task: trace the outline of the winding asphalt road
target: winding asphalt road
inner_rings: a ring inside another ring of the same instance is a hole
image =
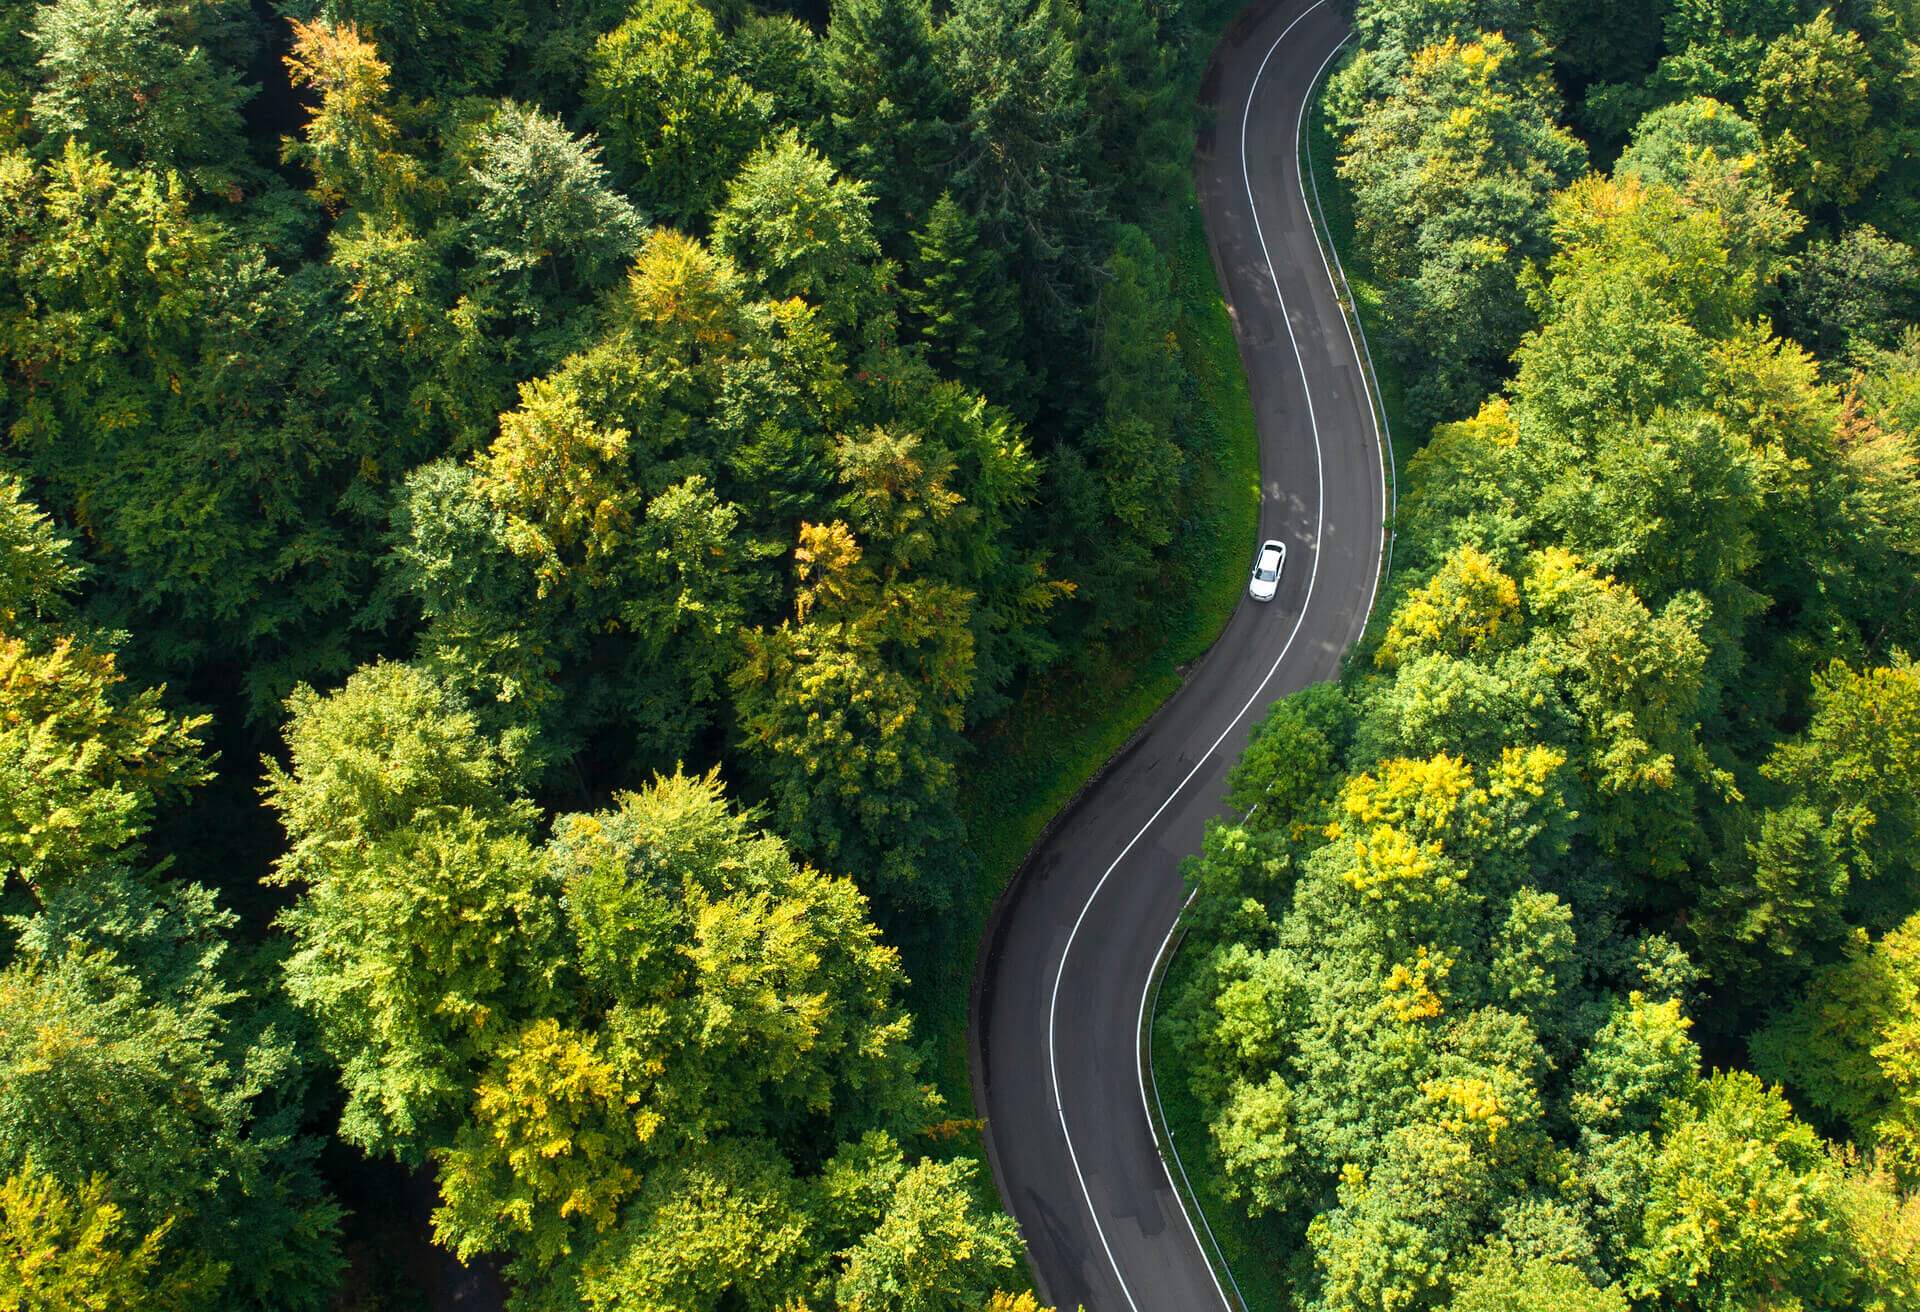
[[[1245,13],[1216,52],[1203,93],[1217,112],[1196,156],[1198,190],[1216,270],[1233,316],[1262,446],[1260,536],[1288,542],[1288,565],[1273,603],[1243,601],[1218,642],[1136,740],[1076,802],[1033,853],[993,916],[976,968],[972,1039],[973,1082],[992,1167],[1006,1205],[1021,1224],[1042,1298],[1067,1312],[1189,1312],[1234,1306],[1218,1287],[1159,1155],[1146,1113],[1137,1040],[1147,984],[1184,899],[1179,863],[1200,848],[1206,822],[1221,812],[1225,773],[1244,747],[1251,725],[1275,698],[1336,674],[1343,651],[1360,635],[1379,579],[1385,504],[1382,457],[1357,355],[1307,215],[1295,145],[1308,87],[1345,35],[1345,22],[1327,0],[1283,0]]]

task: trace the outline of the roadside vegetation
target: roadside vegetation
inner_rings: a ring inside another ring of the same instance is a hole
[[[1162,699],[1232,611],[1257,504],[1257,455],[1243,381],[1191,197],[1192,92],[1223,8],[1120,0],[844,0],[833,5],[634,0],[241,3],[235,0],[0,0],[0,1006],[0,1306],[182,1309],[412,1306],[395,1274],[424,1265],[389,1208],[359,1216],[348,1203],[429,1188],[432,1242],[504,1269],[515,1309],[1031,1309],[1016,1236],[978,1162],[964,1064],[965,991],[984,914],[1043,821]]]
[[[1911,1036],[1920,894],[1920,606],[1920,262],[1916,262],[1914,27],[1898,9],[1427,6],[1385,0],[1359,5],[1355,43],[1325,93],[1340,194],[1380,317],[1367,324],[1422,448],[1402,469],[1397,565],[1375,625],[1340,679],[1279,703],[1232,775],[1233,800],[1251,819],[1215,827],[1191,871],[1200,892],[1163,1006],[1159,1067],[1187,1155],[1233,1220],[1223,1240],[1271,1305],[1311,1310],[1893,1309],[1920,1306]]]

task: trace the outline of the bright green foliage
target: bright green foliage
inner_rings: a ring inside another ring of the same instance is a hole
[[[1761,181],[1765,180],[1761,135],[1752,123],[1724,103],[1704,96],[1665,105],[1644,116],[1634,128],[1632,141],[1615,166],[1616,174],[1634,173],[1645,182],[1683,190],[1700,174],[1721,171],[1743,174],[1760,171]]]
[[[650,1040],[659,1050],[637,1073],[678,1069],[674,1083],[661,1082],[658,1107],[672,1136],[697,1136],[701,1124],[784,1131],[812,1116],[864,1114],[898,1096],[911,1106],[910,1064],[901,1050],[909,1024],[890,999],[900,983],[900,963],[866,920],[866,901],[850,882],[797,864],[782,843],[727,807],[716,778],[674,776],[623,798],[616,813],[568,818],[557,830],[554,853],[583,970],[611,1002],[634,1009],[667,1007],[673,1018],[667,1030]]]
[[[1545,1058],[1527,1021],[1489,1004],[1555,988],[1572,934],[1514,939],[1511,924],[1544,901],[1518,885],[1530,854],[1550,852],[1556,757],[1514,752],[1482,779],[1458,760],[1394,761],[1350,781],[1326,830],[1331,840],[1308,858],[1272,952],[1223,951],[1214,964],[1218,989],[1208,1027],[1207,1069],[1228,1082],[1212,1132],[1230,1180],[1261,1210],[1291,1210],[1315,1198],[1315,1181],[1341,1180],[1339,1209],[1313,1220],[1311,1244],[1321,1262],[1325,1307],[1363,1306],[1367,1290],[1428,1288],[1415,1249],[1458,1249],[1497,1196],[1495,1180],[1532,1169],[1541,1108],[1534,1084]],[[1495,955],[1504,963],[1492,971],[1470,964]]]
[[[314,1021],[348,1095],[340,1134],[370,1151],[412,1159],[441,1136],[466,1099],[473,1068],[510,1022],[540,998],[554,968],[555,893],[529,840],[530,809],[510,799],[507,762],[448,693],[415,667],[384,663],[364,670],[328,698],[303,687],[289,703],[289,771],[269,765],[268,801],[280,812],[291,846],[275,867],[278,881],[304,885],[304,895],[282,917],[297,946],[285,964],[288,994]]]
[[[1337,119],[1349,123],[1358,107],[1356,96],[1377,99],[1391,94],[1395,81],[1406,73],[1415,52],[1447,43],[1470,44],[1482,33],[1498,32],[1516,45],[1528,62],[1537,66],[1540,52],[1533,7],[1508,0],[1477,0],[1467,5],[1448,0],[1403,0],[1399,3],[1366,3],[1355,6],[1354,25],[1358,40],[1351,64],[1329,83],[1330,104]]]
[[[128,690],[114,654],[50,628],[69,619],[67,594],[79,579],[65,541],[54,536],[50,523],[19,495],[18,484],[0,484],[0,888],[20,881],[41,901],[137,843],[164,804],[176,803],[210,774],[198,740],[208,718],[179,716],[163,706],[159,689]]]
[[[643,206],[658,217],[686,227],[712,210],[727,179],[757,143],[771,106],[768,99],[722,68],[721,39],[709,12],[693,0],[638,0],[627,20],[599,40],[591,57],[588,88],[589,104],[617,168]]]
[[[563,1029],[554,1019],[544,1017],[498,1043],[492,1062],[473,1090],[472,1122],[462,1128],[441,1160],[440,1187],[444,1203],[435,1218],[435,1237],[463,1258],[514,1247],[545,1267],[568,1252],[573,1230],[582,1221],[601,1231],[613,1223],[619,1206],[641,1183],[635,1161],[659,1128],[660,1114],[626,1093],[614,1062],[599,1051],[595,1036]]]
[[[1895,438],[1888,450],[1886,464],[1910,470],[1917,456],[1910,446],[1910,434],[1920,430],[1920,325],[1902,329],[1895,344],[1885,349],[1861,351],[1862,365],[1852,381],[1859,390],[1865,416],[1884,438]],[[1864,430],[1856,435],[1862,438],[1870,437]],[[1876,445],[1868,440],[1861,445]]]
[[[1017,1241],[969,1167],[922,1158],[936,1111],[909,1045],[900,961],[878,940],[863,889],[917,962],[957,959],[977,861],[960,814],[974,735],[1057,677],[1148,654],[1189,588],[1190,524],[1212,538],[1217,508],[1186,505],[1227,446],[1181,349],[1197,295],[1178,217],[1199,52],[1219,15],[1126,0],[1079,5],[873,0],[764,13],[736,0],[300,0],[278,16],[235,0],[0,0],[0,875],[0,968],[18,1005],[0,1044],[37,1042],[26,1023],[85,993],[77,1047],[112,1057],[36,1165],[51,1174],[35,1253],[116,1253],[162,1304],[167,1272],[221,1282],[181,1297],[226,1308],[331,1299],[333,1224],[294,1126],[325,1121],[340,1146],[438,1172],[446,1246],[502,1254],[521,1306],[1032,1308],[992,1290],[1017,1272]],[[1291,851],[1254,833],[1236,870],[1252,887],[1291,879]],[[247,884],[270,865],[272,893],[237,896],[244,929],[182,875]],[[332,1087],[308,1097],[295,1050],[326,1063]],[[729,811],[719,770],[754,809]]]
[[[733,660],[737,630],[770,581],[758,565],[771,551],[752,538],[744,510],[718,496],[698,460],[725,416],[730,366],[745,358],[760,401],[770,392],[791,408],[796,425],[817,423],[809,398],[794,396],[777,315],[744,301],[733,268],[684,238],[663,233],[650,240],[629,285],[633,314],[607,337],[521,389],[521,406],[502,417],[498,437],[466,467],[428,466],[415,473],[395,514],[395,575],[430,621],[421,654],[456,687],[474,691],[507,723],[536,731],[535,754],[551,765],[576,751],[587,728],[617,715],[638,740],[641,759],[664,768],[683,758],[712,715],[720,679]]]
[[[475,732],[473,718],[444,688],[412,666],[387,662],[363,669],[340,690],[324,698],[309,687],[298,690],[290,700],[287,742],[291,768],[268,767],[268,796],[293,841],[279,872],[284,879],[314,879],[338,849],[370,844],[420,824],[471,814],[517,824],[532,817],[525,804],[510,801],[511,756]]]
[[[99,1312],[136,1307],[161,1312],[185,1312],[203,1305],[225,1277],[223,1269],[167,1252],[164,1244],[172,1225],[166,1221],[144,1234],[129,1233],[123,1210],[113,1202],[105,1176],[95,1176],[71,1192],[28,1162],[0,1185],[0,1308],[8,1312]]]
[[[1901,1190],[1884,1170],[1852,1168],[1836,1187],[1835,1207],[1845,1227],[1850,1249],[1848,1256],[1854,1277],[1848,1305],[1862,1312],[1896,1312],[1913,1306],[1920,1293],[1920,1203],[1911,1192]]]
[[[1913,909],[1911,880],[1920,863],[1920,810],[1914,802],[1920,778],[1920,670],[1898,652],[1891,665],[1856,672],[1837,661],[1813,679],[1813,717],[1804,735],[1780,743],[1762,769],[1766,778],[1785,794],[1780,803],[1761,812],[1739,871],[1752,882],[1730,881],[1716,909],[1733,920],[1738,937],[1763,940],[1782,956],[1839,942],[1849,921],[1886,929]]]
[[[294,40],[286,61],[291,81],[319,93],[300,138],[287,138],[282,145],[283,158],[304,164],[313,174],[316,198],[328,204],[372,209],[397,198],[397,194],[418,180],[414,162],[402,152],[390,94],[390,68],[376,49],[351,23],[338,26],[320,21],[292,24]]]
[[[796,1269],[808,1250],[808,1220],[786,1162],[767,1145],[749,1141],[696,1150],[652,1173],[629,1209],[627,1221],[579,1265],[577,1305],[598,1312],[704,1312],[729,1306],[772,1310],[782,1306],[781,1291],[793,1287]]]
[[[1252,732],[1249,745],[1229,777],[1229,801],[1249,817],[1247,823],[1265,828],[1320,827],[1325,823],[1337,783],[1332,769],[1351,734],[1351,709],[1337,683],[1309,688],[1277,702]]]
[[[70,616],[71,598],[84,573],[72,555],[72,542],[59,534],[49,518],[28,499],[18,479],[0,476],[0,632],[26,637]]]
[[[1463,413],[1484,390],[1531,321],[1519,281],[1520,267],[1546,250],[1541,204],[1547,193],[1570,180],[1585,163],[1581,144],[1554,123],[1558,105],[1550,82],[1528,50],[1497,32],[1415,49],[1388,95],[1368,102],[1343,132],[1338,170],[1353,192],[1356,231],[1372,266],[1383,275],[1400,275],[1389,312],[1400,354],[1424,363],[1413,401],[1416,424]],[[1350,97],[1373,69],[1359,60],[1340,75]]]
[[[982,1306],[989,1298],[996,1283],[1014,1271],[1019,1263],[1017,1231],[1010,1217],[982,1215],[974,1198],[975,1162],[960,1160],[949,1162],[923,1162],[905,1171],[895,1184],[879,1224],[851,1248],[836,1287],[838,1306],[846,1312],[877,1312],[881,1309],[898,1309],[902,1312],[934,1312]]]
[[[154,1306],[322,1307],[340,1263],[333,1247],[337,1213],[312,1176],[313,1142],[298,1134],[304,1076],[283,1015],[250,999],[224,940],[235,922],[202,886],[135,872],[150,824],[210,773],[198,739],[208,720],[167,711],[157,689],[129,690],[112,652],[52,627],[69,619],[62,594],[75,580],[63,544],[15,493],[0,503],[0,581],[7,621],[0,634],[0,868],[31,895],[7,899],[14,915],[0,944],[0,1174],[0,1307],[123,1307],[129,1287],[146,1291]]]
[[[763,553],[739,545],[742,510],[723,501],[696,475],[665,490],[648,503],[639,534],[641,591],[621,608],[622,623],[646,643],[652,668],[676,673],[679,683],[660,687],[635,717],[641,725],[660,725],[667,741],[688,742],[704,724],[703,709],[718,699],[725,674],[739,653],[739,633],[759,589],[741,567]]]
[[[930,866],[935,854],[950,852],[960,824],[954,810],[953,742],[971,686],[973,646],[969,593],[940,582],[888,581],[864,558],[864,549],[845,523],[803,526],[795,558],[799,589],[796,618],[773,630],[749,634],[747,663],[734,674],[735,700],[745,747],[767,781],[781,829],[826,863],[867,869],[887,896],[940,905],[950,894]],[[907,550],[921,523],[934,528],[956,508],[912,443],[876,434],[873,464],[861,466],[877,480],[868,507],[889,512],[892,546]]]
[[[164,708],[158,689],[128,693],[114,656],[60,637],[42,650],[0,632],[0,869],[7,884],[20,879],[40,898],[85,875],[114,852],[127,848],[149,827],[159,806],[176,802],[210,775],[198,741],[208,717],[180,717]]]
[[[1681,194],[1688,209],[1711,215],[1723,230],[1722,242],[1738,260],[1777,252],[1801,226],[1767,167],[1758,130],[1721,101],[1698,97],[1659,108],[1641,119],[1634,129],[1631,143],[1614,168],[1617,179],[1631,175],[1648,184],[1666,186]],[[1773,269],[1764,269],[1763,276],[1771,277]]]
[[[1746,1309],[1767,1296],[1798,1297],[1815,1306],[1836,1307],[1849,1275],[1841,1236],[1834,1233],[1834,1172],[1811,1129],[1795,1120],[1783,1097],[1750,1075],[1724,1072],[1701,1082],[1691,1096],[1669,1105],[1660,1150],[1653,1162],[1646,1193],[1642,1236],[1629,1255],[1628,1289],[1638,1297],[1655,1297],[1680,1309]]]
[[[1882,875],[1895,882],[1910,879],[1920,858],[1920,666],[1898,651],[1888,665],[1856,671],[1836,663],[1814,677],[1812,719],[1803,738],[1782,744],[1765,769],[1774,781],[1805,792],[1822,813],[1830,815],[1835,846],[1862,880]]]
[[[298,1136],[300,1070],[284,1028],[262,1023],[233,983],[219,939],[232,923],[197,885],[158,891],[122,874],[110,883],[64,897],[24,928],[19,951],[0,974],[0,1166],[13,1175],[27,1163],[71,1191],[104,1174],[133,1235],[162,1230],[189,1280],[223,1280],[223,1296],[238,1306],[324,1307],[340,1263],[332,1245],[337,1211],[321,1197],[309,1163],[316,1145]]]
[[[1764,138],[1769,167],[1776,180],[1807,210],[1858,199],[1886,164],[1886,140],[1875,123],[1869,96],[1869,54],[1857,34],[1835,28],[1830,11],[1825,12],[1772,42],[1759,65],[1748,104]]]
[[[47,131],[73,134],[123,165],[142,163],[185,172],[203,187],[228,187],[244,152],[239,111],[249,94],[229,67],[175,28],[185,6],[160,6],[136,0],[56,0],[39,8],[29,35],[36,47],[44,86],[33,102],[33,114]]]
[[[1214,1140],[1232,1197],[1246,1197],[1248,1213],[1257,1216],[1264,1212],[1285,1210],[1297,1190],[1294,1178],[1298,1149],[1292,1128],[1293,1106],[1292,1092],[1277,1072],[1260,1085],[1238,1080],[1213,1128]]]
[[[789,132],[753,154],[732,182],[714,224],[714,247],[772,298],[800,297],[821,308],[823,325],[844,331],[872,317],[881,296],[879,247],[872,234],[870,190],[861,182],[836,178],[831,162]]]
[[[1376,267],[1386,274],[1411,270],[1416,241],[1424,227],[1458,209],[1455,225],[1498,196],[1500,186],[1521,188],[1532,197],[1515,211],[1538,210],[1538,199],[1570,177],[1583,160],[1578,143],[1553,124],[1553,93],[1540,74],[1506,38],[1494,33],[1475,43],[1450,40],[1413,52],[1394,94],[1367,108],[1347,132],[1339,168],[1354,192],[1357,230]],[[1465,204],[1453,189],[1463,185],[1484,188],[1488,199]],[[1538,233],[1516,234],[1532,254],[1540,248]]]
[[[977,1207],[973,1168],[919,1157],[932,1106],[863,887],[897,940],[961,958],[939,909],[968,903],[967,734],[1144,641],[1184,575],[1218,424],[1195,403],[1172,259],[1199,56],[1224,14],[1134,1],[848,0],[798,19],[731,0],[323,0],[280,36],[236,0],[0,0],[0,798],[7,885],[0,972],[0,1198],[49,1279],[141,1280],[146,1303],[301,1307],[330,1298],[333,1214],[311,1177],[297,1044],[332,1059],[350,1141],[439,1168],[445,1243],[504,1255],[522,1308],[1018,1309],[1009,1224]],[[1915,88],[1910,5],[1814,10],[1793,0],[1362,0],[1331,104],[1347,179],[1416,439],[1447,418],[1402,479],[1398,547],[1373,636],[1341,681],[1275,711],[1232,782],[1248,822],[1215,829],[1195,870],[1200,984],[1176,1002],[1224,1174],[1290,1262],[1301,1307],[1514,1307],[1910,1307],[1918,1227],[1888,1173],[1910,1171],[1905,944],[1915,840],[1906,657],[1920,639],[1920,338],[1909,339]],[[251,792],[261,733],[292,712],[266,791],[290,838],[275,867],[293,901],[262,961],[184,871],[250,879],[263,838],[224,827]],[[1728,1053],[1772,1010],[1758,1061],[1879,1159],[1830,1158],[1774,1097],[1701,1076],[1686,1007],[1700,989],[1701,1046]],[[1567,95],[1617,170],[1568,188],[1588,156],[1558,122]],[[218,740],[229,787],[180,810]],[[219,734],[148,688],[161,677],[214,712]]]
[[[1629,1301],[1616,1285],[1597,1286],[1588,1273],[1574,1266],[1537,1256],[1523,1262],[1508,1248],[1494,1248],[1476,1261],[1468,1277],[1457,1282],[1446,1312],[1533,1312],[1551,1307],[1556,1312],[1628,1312]]]
[[[1589,1049],[1574,1072],[1570,1112],[1584,1133],[1600,1136],[1638,1135],[1653,1131],[1667,1102],[1690,1093],[1696,1081],[1700,1053],[1688,1034],[1691,1024],[1675,999],[1652,1003],[1637,991],[1613,1003],[1611,1013],[1593,1037]]]
[[[728,808],[716,778],[677,775],[620,798],[615,811],[563,817],[542,859],[564,906],[563,955],[573,966],[550,992],[513,1008],[529,1019],[499,1033],[476,1083],[466,1121],[436,1149],[444,1203],[434,1218],[441,1240],[462,1254],[504,1250],[558,1291],[577,1279],[584,1290],[628,1289],[626,1296],[670,1300],[680,1281],[732,1280],[720,1255],[737,1244],[715,1233],[717,1273],[685,1264],[681,1226],[698,1226],[705,1203],[682,1213],[671,1171],[716,1144],[723,1180],[742,1162],[786,1164],[758,1147],[763,1135],[794,1143],[814,1134],[830,1140],[863,1124],[913,1124],[929,1110],[905,1048],[910,1024],[891,999],[901,980],[897,956],[880,943],[853,884],[794,863],[785,846]],[[737,1251],[757,1254],[769,1235],[741,1241]]]
[[[1216,1180],[1246,1208],[1305,1309],[1895,1308],[1913,1306],[1912,1135],[1914,781],[1907,756],[1920,714],[1910,695],[1919,370],[1897,330],[1905,250],[1867,232],[1795,251],[1808,219],[1790,208],[1773,106],[1758,89],[1770,41],[1827,41],[1835,65],[1858,57],[1838,14],[1803,26],[1791,6],[1741,14],[1682,2],[1669,13],[1669,58],[1647,83],[1587,87],[1586,119],[1601,124],[1631,101],[1648,107],[1612,174],[1572,180],[1579,147],[1555,127],[1533,16],[1419,3],[1360,7],[1360,47],[1329,91],[1359,236],[1392,314],[1437,279],[1457,279],[1475,313],[1499,300],[1467,276],[1531,241],[1506,283],[1537,328],[1512,331],[1466,399],[1506,371],[1511,381],[1401,464],[1395,564],[1367,640],[1335,686],[1282,701],[1230,778],[1243,823],[1215,828],[1192,871],[1194,983],[1170,1002],[1184,1069],[1211,1122]],[[1803,1108],[1874,1156],[1833,1149],[1752,1074],[1701,1071],[1701,1056],[1745,1037],[1777,1005],[1751,1046],[1758,1070],[1784,1078]],[[1594,32],[1556,66],[1640,77],[1651,52]],[[1451,367],[1458,352],[1426,347],[1406,357],[1427,378]],[[1869,104],[1891,104],[1878,54],[1859,74]],[[1821,352],[1775,337],[1763,316],[1777,311]],[[1885,50],[1878,18],[1860,23],[1857,50]],[[1567,35],[1562,10],[1536,20]]]
[[[1804,994],[1753,1039],[1755,1063],[1765,1072],[1787,1081],[1795,1094],[1813,1108],[1844,1123],[1861,1143],[1878,1148],[1903,1179],[1912,1180],[1920,1163],[1920,1069],[1914,1061],[1920,1050],[1920,922],[1912,918],[1872,943],[1862,933],[1847,943],[1845,958],[1816,972]]]

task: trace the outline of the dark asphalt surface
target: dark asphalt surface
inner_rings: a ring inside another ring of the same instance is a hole
[[[976,967],[972,1046],[974,1088],[993,1169],[1005,1204],[1020,1222],[1043,1299],[1067,1312],[1198,1312],[1224,1303],[1159,1156],[1145,1113],[1137,1041],[1144,987],[1185,895],[1177,869],[1222,807],[1225,774],[1244,747],[1250,726],[1275,698],[1337,673],[1341,655],[1362,630],[1377,581],[1384,515],[1380,451],[1358,362],[1303,202],[1296,150],[1298,118],[1311,81],[1345,34],[1345,22],[1326,0],[1283,0],[1244,14],[1217,51],[1203,93],[1217,112],[1195,158],[1198,189],[1213,257],[1236,327],[1261,441],[1262,497],[1259,536],[1288,542],[1288,565],[1273,603],[1242,602],[1219,641],[1137,739],[1079,799],[1032,855],[994,915]]]

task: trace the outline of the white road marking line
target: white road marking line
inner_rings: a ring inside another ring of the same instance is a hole
[[[1206,1255],[1206,1248],[1202,1245],[1191,1213],[1182,1202],[1163,1153],[1158,1152],[1158,1136],[1154,1132],[1154,1121],[1148,1101],[1147,1076],[1144,1064],[1150,1060],[1150,1038],[1136,1037],[1136,1064],[1141,1096],[1143,1115],[1156,1142],[1156,1155],[1160,1157],[1163,1170],[1180,1211],[1186,1222],[1196,1248],[1201,1254],[1222,1304],[1229,1312],[1233,1312],[1234,1303],[1229,1301],[1212,1262]],[[1148,1005],[1157,972],[1151,968],[1143,987],[1136,1025],[1136,1036],[1146,1035]],[[1198,891],[1197,887],[1188,897],[1170,924],[1154,959],[1156,968],[1166,952],[1180,923],[1180,916],[1193,901]],[[1194,1193],[1194,1209],[1198,1211],[1199,1199]],[[1140,1049],[1144,1043],[1149,1051],[1143,1054]],[[1225,1263],[1225,1255],[1221,1250],[1221,1262]],[[1171,1127],[1167,1133],[1171,1140]],[[1244,1309],[1244,1297],[1240,1302]],[[1218,1250],[1217,1239],[1214,1246]]]
[[[1316,0],[1288,23],[1266,52],[1250,85],[1241,126],[1239,146],[1245,188],[1255,230],[1296,359],[1315,443],[1318,499],[1313,563],[1306,596],[1284,646],[1250,697],[1186,775],[1104,871],[1075,920],[1062,951],[1050,999],[1048,1033],[1050,1076],[1063,1138],[1090,1217],[1130,1310],[1141,1312],[1117,1263],[1092,1199],[1065,1117],[1058,1076],[1056,1036],[1058,995],[1071,949],[1085,918],[1111,875],[1258,701],[1285,660],[1299,634],[1312,599],[1320,559],[1324,520],[1324,454],[1304,362],[1271,258],[1252,191],[1246,156],[1246,139],[1251,106],[1272,55],[1299,22],[1326,2]],[[1296,127],[1295,148],[1297,168],[1298,140]],[[1221,1292],[1222,1305],[1232,1311]]]
[[[1386,458],[1381,461],[1381,518],[1383,539],[1388,536],[1387,524],[1390,518],[1387,462],[1393,458],[1390,437],[1383,435],[1375,401],[1384,412],[1384,400],[1376,396],[1368,384],[1369,365],[1354,336],[1354,322],[1358,320],[1359,310],[1355,301],[1350,315],[1344,310],[1341,315],[1357,367],[1361,372],[1362,389],[1368,391],[1369,400],[1368,411],[1377,446],[1384,449]],[[1301,140],[1305,113],[1313,98],[1312,92],[1327,66],[1352,37],[1348,35],[1329,52],[1308,84],[1308,93],[1302,102],[1295,127],[1296,173],[1303,207],[1312,226],[1315,207],[1308,202],[1306,191],[1307,179],[1299,164],[1299,144]],[[1320,256],[1337,304],[1340,300],[1344,274],[1336,279],[1316,227],[1314,244]],[[1362,632],[1376,602],[1383,575],[1381,553],[1377,553],[1375,573],[1368,604],[1362,619]],[[1327,245],[1332,243],[1332,231],[1328,227]]]

